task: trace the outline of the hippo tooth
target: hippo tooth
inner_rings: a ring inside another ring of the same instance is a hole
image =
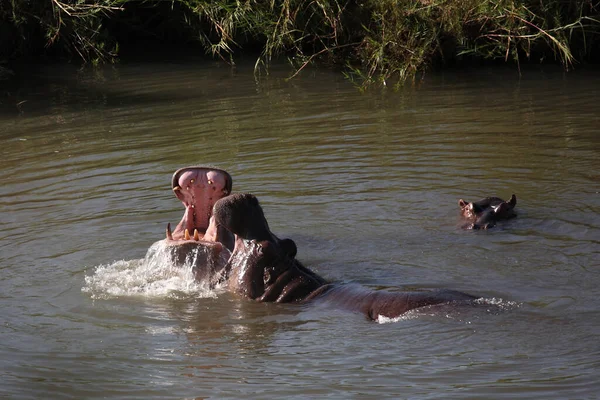
[[[185,230],[184,236],[185,240],[190,240],[190,236],[189,231],[190,230],[186,229]]]
[[[170,240],[173,240],[173,237],[171,232],[170,223],[168,223],[166,230],[166,238]]]
[[[197,229],[194,229],[194,236],[193,236],[195,241],[199,241],[200,240],[199,233]]]
[[[176,192],[182,190],[180,186],[177,186],[172,189],[175,193]]]

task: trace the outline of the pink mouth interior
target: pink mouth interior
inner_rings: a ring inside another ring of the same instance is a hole
[[[197,231],[199,240],[214,240],[213,233],[206,234],[210,224],[210,220],[214,203],[225,196],[229,195],[231,188],[231,178],[225,171],[214,169],[199,167],[193,167],[189,168],[185,168],[176,172],[173,181],[173,190],[175,194],[182,202],[185,208],[184,214],[181,220],[172,233],[173,240],[186,240],[186,229],[191,239],[195,236],[194,232]]]

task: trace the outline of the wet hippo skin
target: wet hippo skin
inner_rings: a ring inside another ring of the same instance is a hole
[[[461,198],[458,202],[463,223],[462,226],[465,229],[488,229],[494,227],[497,221],[506,220],[517,216],[514,210],[517,200],[514,193],[509,200],[505,201],[497,197],[488,197],[476,202],[467,202]]]
[[[217,168],[197,166],[179,169],[173,175],[171,186],[176,197],[183,203],[185,210],[181,220],[173,231],[167,226],[165,239],[159,242],[167,249],[172,263],[176,265],[192,264],[196,281],[207,284],[210,288],[218,284],[241,296],[256,301],[285,303],[294,302],[322,301],[332,306],[362,313],[370,319],[377,319],[381,316],[393,318],[415,308],[443,303],[471,301],[477,297],[468,294],[449,290],[406,292],[373,291],[357,285],[332,284],[296,260],[297,247],[292,239],[281,239],[272,233],[258,200],[253,194],[231,194],[233,180],[227,172]]]
[[[228,262],[226,284],[230,290],[242,296],[259,301],[280,302],[292,302],[325,301],[333,306],[362,313],[370,319],[376,320],[380,316],[394,318],[412,309],[443,303],[458,302],[470,302],[478,297],[457,291],[445,290],[410,292],[395,292],[370,290],[358,285],[331,284],[296,260],[296,245],[291,239],[280,239],[271,232],[261,207],[256,197],[250,194],[234,194],[217,201],[214,206],[212,223],[227,230],[235,235],[235,244]]]

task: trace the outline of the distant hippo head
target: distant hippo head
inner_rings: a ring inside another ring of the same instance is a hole
[[[221,279],[226,265],[230,250],[233,249],[234,237],[232,233],[211,223],[213,206],[219,200],[229,195],[232,189],[232,178],[227,172],[221,169],[197,166],[180,168],[173,175],[171,185],[172,189],[176,196],[184,205],[185,211],[181,220],[172,232],[169,223],[166,230],[166,238],[162,242],[168,250],[168,254],[175,265],[192,264],[197,281],[212,284]]]
[[[467,202],[460,198],[458,203],[461,210],[461,216],[466,220],[463,226],[466,229],[488,229],[494,226],[497,221],[509,219],[516,216],[514,210],[517,200],[514,193],[509,200],[505,201],[497,197],[488,197],[476,202]]]
[[[295,243],[289,239],[279,239],[270,230],[262,209],[256,197],[250,194],[235,194],[219,200],[215,205],[213,212],[214,224],[219,227],[223,227],[235,235],[235,244],[227,267],[228,275],[228,285],[231,290],[246,297],[262,301],[288,302],[305,300],[308,295],[325,283],[323,279],[299,263],[295,258],[297,250]]]

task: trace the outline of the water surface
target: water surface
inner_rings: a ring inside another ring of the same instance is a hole
[[[520,79],[514,70],[428,75],[422,83],[397,92],[373,89],[363,94],[334,72],[307,72],[288,82],[289,71],[279,67],[257,81],[249,67],[229,68],[212,64],[126,64],[90,73],[63,66],[40,68],[2,98],[0,117],[0,320],[0,395],[10,398],[246,398],[575,399],[597,399],[600,361],[600,268],[600,145],[599,126],[600,74],[526,71]],[[234,176],[234,190],[254,193],[260,200],[274,233],[296,240],[299,260],[328,279],[382,289],[453,288],[482,296],[487,301],[481,307],[439,307],[411,312],[399,320],[377,325],[362,316],[321,306],[258,304],[195,284],[188,272],[142,261],[150,245],[163,237],[166,224],[179,222],[184,209],[170,192],[170,176],[178,167],[196,164],[219,165]],[[507,198],[516,193],[518,217],[486,232],[461,231],[458,226],[458,199],[475,200],[491,194]]]

